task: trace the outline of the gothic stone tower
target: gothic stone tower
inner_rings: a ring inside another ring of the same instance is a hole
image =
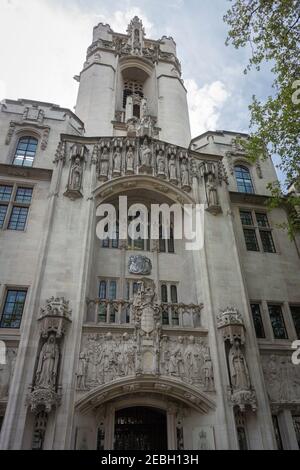
[[[191,141],[186,93],[173,39],[164,37],[160,41],[147,39],[141,21],[134,17],[125,35],[113,32],[108,25],[99,24],[94,30],[93,41],[81,74],[75,77],[80,84],[75,114],[54,104],[25,100],[6,100],[1,103],[0,124],[0,343],[6,350],[6,364],[0,364],[0,413],[2,424],[0,445],[2,449],[143,449],[147,450],[186,449],[298,449],[300,405],[300,366],[293,365],[291,344],[299,335],[299,240],[292,241],[275,225],[287,218],[284,208],[266,212],[267,183],[277,178],[270,158],[255,166],[248,162],[239,141],[248,136],[225,131],[208,132]],[[149,240],[146,236],[134,241],[127,234],[100,241],[96,234],[100,205],[109,203],[118,210],[119,196],[126,196],[128,205],[143,203],[151,211],[151,204],[203,204],[204,245],[193,251],[186,250],[186,241],[175,238],[172,215],[169,239]]]

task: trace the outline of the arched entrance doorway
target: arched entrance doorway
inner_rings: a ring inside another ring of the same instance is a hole
[[[149,407],[136,406],[115,411],[115,418],[114,443],[114,450],[147,450],[151,451],[164,450],[168,449],[167,430],[167,420],[166,411]]]

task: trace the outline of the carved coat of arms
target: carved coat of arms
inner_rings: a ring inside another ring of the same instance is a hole
[[[128,267],[129,271],[130,274],[143,275],[150,275],[152,270],[152,264],[150,259],[146,257],[140,255],[136,255],[134,256],[130,256],[129,261]]]

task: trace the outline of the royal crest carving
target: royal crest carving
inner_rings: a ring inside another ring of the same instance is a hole
[[[150,259],[144,256],[140,255],[135,255],[129,257],[128,269],[130,274],[141,275],[150,275],[152,271],[152,263]]]

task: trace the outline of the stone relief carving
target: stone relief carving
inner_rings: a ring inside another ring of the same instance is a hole
[[[272,403],[293,403],[295,402],[300,403],[300,367],[292,364],[290,355],[276,354],[269,355],[262,355],[262,365],[269,397]]]
[[[10,122],[9,128],[7,134],[5,142],[6,145],[9,145],[14,134],[16,126],[16,123],[12,121],[13,122]]]
[[[11,381],[13,376],[18,349],[9,347],[6,350],[6,364],[0,363],[0,400],[8,398],[10,386]]]
[[[122,335],[116,332],[84,334],[79,359],[77,375],[77,390],[87,390],[123,377],[145,375],[169,376],[180,381],[192,384],[208,392],[214,391],[214,376],[210,350],[206,338],[186,337],[175,335],[162,335],[160,320],[160,309],[156,295],[154,282],[150,279],[144,279],[139,282],[138,291],[134,298],[133,311],[134,330]]]
[[[128,269],[130,274],[143,275],[150,275],[152,270],[152,264],[150,259],[144,256],[138,255],[134,256],[130,256],[128,265]]]

